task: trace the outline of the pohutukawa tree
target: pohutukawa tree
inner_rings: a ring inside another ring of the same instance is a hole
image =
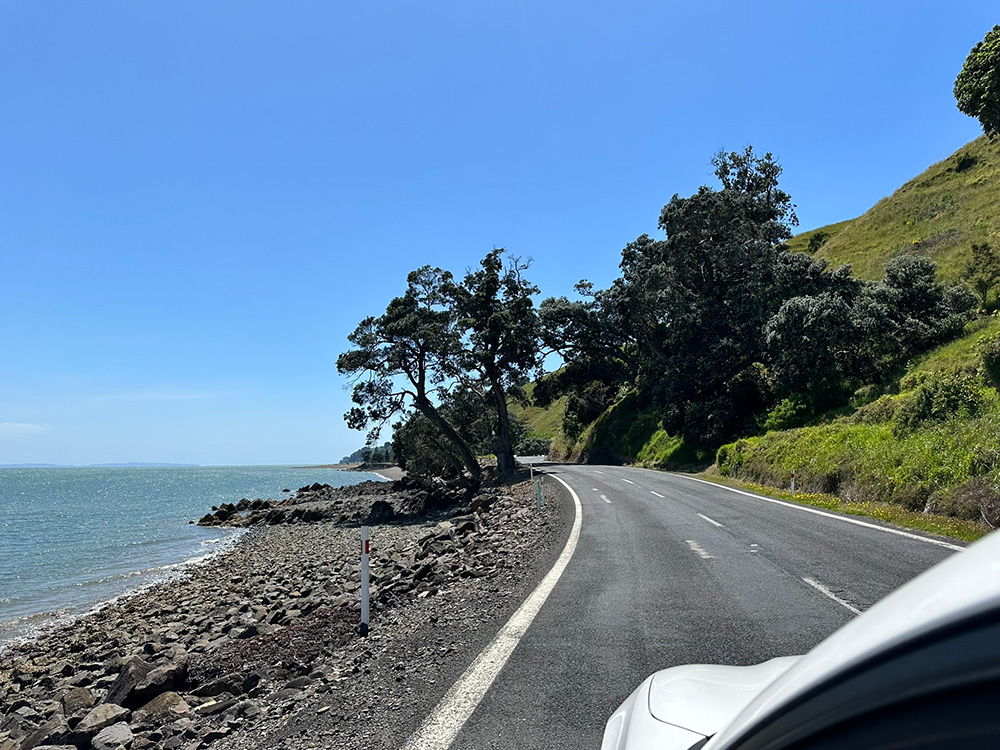
[[[971,50],[954,84],[954,92],[958,108],[962,112],[979,120],[986,135],[993,137],[1000,135],[1000,25],[995,25],[993,29]]]
[[[392,417],[412,407],[422,414],[441,434],[458,456],[468,475],[467,480],[472,488],[478,487],[482,479],[481,469],[474,453],[455,427],[440,412],[437,405],[454,385],[462,356],[462,338],[456,313],[446,292],[453,284],[451,273],[425,266],[409,273],[406,294],[391,300],[382,316],[365,318],[348,338],[355,348],[340,355],[337,362],[338,372],[352,377],[354,406],[345,416],[348,426],[354,429],[369,429],[369,442],[376,440],[380,431]]]
[[[471,389],[480,394],[494,418],[492,432],[493,451],[497,459],[497,471],[500,476],[507,476],[515,470],[511,424],[507,403],[510,392],[540,368],[538,316],[532,300],[539,290],[522,276],[530,264],[512,256],[504,261],[504,250],[500,248],[489,252],[480,263],[480,269],[468,272],[462,282],[446,285],[446,291],[462,332],[463,346],[456,375]]]

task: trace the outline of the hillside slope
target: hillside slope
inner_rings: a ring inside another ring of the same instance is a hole
[[[940,277],[949,281],[957,280],[970,257],[971,243],[987,240],[996,245],[1000,244],[1000,140],[991,142],[984,136],[967,144],[946,159],[933,165],[874,206],[860,217],[797,235],[789,244],[792,250],[807,252],[811,237],[820,231],[830,235],[816,256],[827,259],[834,267],[850,262],[855,276],[874,280],[882,277],[887,260],[904,253],[920,254],[938,263]]]

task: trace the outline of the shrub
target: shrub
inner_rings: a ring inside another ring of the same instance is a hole
[[[893,416],[893,430],[898,435],[906,433],[922,422],[927,420],[942,421],[953,417],[964,418],[974,417],[981,413],[988,402],[986,395],[975,376],[961,372],[916,373],[912,378],[903,379],[905,383],[917,382],[912,392],[900,398]]]
[[[532,436],[525,436],[515,447],[515,453],[519,455],[526,456],[548,455],[551,448],[551,441],[544,438]]]
[[[977,351],[981,360],[984,373],[996,389],[1000,389],[1000,334],[990,337],[983,336],[978,342]]]
[[[797,397],[792,397],[784,399],[767,414],[762,426],[767,431],[788,429],[803,426],[810,416],[809,406]]]

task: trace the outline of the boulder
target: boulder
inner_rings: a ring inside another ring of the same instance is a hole
[[[70,728],[61,714],[57,714],[49,719],[23,741],[20,746],[21,750],[30,750],[44,744],[59,744],[69,734]]]
[[[161,693],[181,689],[186,686],[187,672],[187,661],[185,657],[176,661],[154,668],[137,684],[129,697],[129,705],[133,707],[142,705]]]
[[[92,708],[95,704],[95,699],[90,690],[84,687],[77,687],[70,690],[62,696],[61,700],[64,714],[68,717],[74,715],[80,710]]]
[[[124,722],[119,722],[103,729],[92,739],[91,746],[93,750],[117,750],[120,748],[130,748],[134,740],[133,734],[128,724]]]
[[[102,703],[89,712],[74,729],[74,735],[78,738],[85,738],[90,737],[107,727],[117,723],[127,721],[131,716],[131,711],[119,705],[111,703]]]
[[[152,720],[156,723],[162,723],[167,719],[173,719],[178,715],[190,712],[190,707],[177,692],[165,692],[158,695],[135,712],[136,720]]]
[[[128,660],[116,679],[109,688],[103,702],[120,706],[135,707],[145,702],[141,696],[134,696],[137,686],[146,679],[150,672],[154,670],[153,665],[138,657],[133,657]]]

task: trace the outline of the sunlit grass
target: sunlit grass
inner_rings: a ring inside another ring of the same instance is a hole
[[[844,500],[832,495],[820,493],[798,492],[793,496],[790,490],[713,474],[700,474],[701,478],[720,484],[791,502],[825,509],[845,514],[864,517],[903,528],[919,530],[932,534],[970,542],[977,540],[992,530],[983,522],[958,519],[936,514],[911,511],[897,505],[885,502]]]

